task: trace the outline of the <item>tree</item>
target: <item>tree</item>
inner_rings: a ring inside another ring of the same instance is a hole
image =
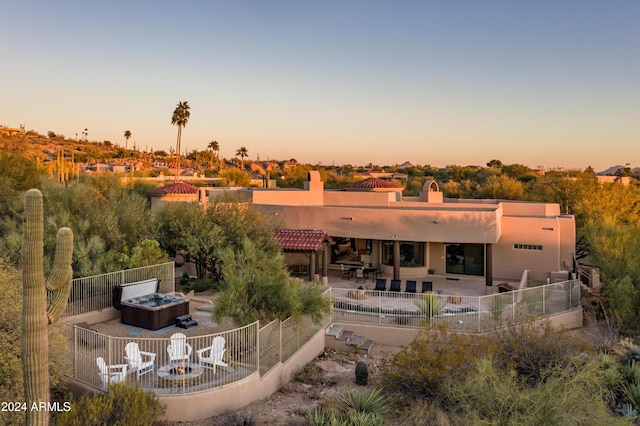
[[[219,322],[226,317],[231,317],[237,326],[243,326],[258,320],[266,324],[275,319],[283,320],[289,317],[297,318],[308,314],[316,323],[320,322],[322,315],[330,310],[330,298],[323,298],[323,288],[315,283],[304,284],[300,280],[290,278],[281,252],[273,253],[267,252],[246,236],[238,248],[227,247],[221,252],[222,268],[224,279],[220,286],[220,295],[215,299],[214,318]]]
[[[252,208],[247,203],[241,202],[237,195],[224,195],[217,198],[205,208],[197,204],[188,204],[168,206],[160,212],[158,238],[167,252],[173,255],[179,254],[195,263],[199,278],[209,274],[217,280],[222,280],[220,253],[223,248],[229,246],[235,250],[246,236],[267,253],[275,254],[280,251],[273,234],[274,229],[281,227],[281,223],[273,216]]]
[[[247,157],[248,157],[248,151],[245,146],[241,146],[236,152],[236,156],[240,156],[241,158],[241,169],[244,170],[244,158]]]
[[[186,126],[190,117],[190,108],[186,100],[178,103],[172,115],[171,124],[178,127],[176,147],[176,157],[175,180],[177,183],[180,170],[180,149],[182,128]]]
[[[208,144],[208,148],[212,149],[211,150],[211,163],[213,163],[213,158],[214,152],[219,153],[219,145],[218,141],[214,140]],[[219,158],[219,154],[218,154],[218,158]]]
[[[125,143],[125,150],[129,149],[128,148],[128,141],[129,139],[132,135],[130,131],[128,130],[127,129],[124,133]]]

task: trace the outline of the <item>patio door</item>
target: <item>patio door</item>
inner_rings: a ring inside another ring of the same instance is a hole
[[[455,274],[484,276],[484,244],[446,244],[446,273]]]

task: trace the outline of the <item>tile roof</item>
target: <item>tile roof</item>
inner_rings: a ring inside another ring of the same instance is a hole
[[[184,182],[177,182],[177,183],[167,186],[160,188],[155,189],[148,191],[148,194],[153,195],[181,194],[198,194],[198,188],[194,186]]]
[[[389,188],[403,188],[403,185],[393,182],[387,181],[376,177],[372,177],[367,179],[345,185],[344,188],[349,189],[366,189]]]
[[[280,229],[275,231],[275,238],[279,241],[280,247],[283,251],[317,251],[325,240],[333,241],[326,233],[325,231],[319,230],[302,230]]]

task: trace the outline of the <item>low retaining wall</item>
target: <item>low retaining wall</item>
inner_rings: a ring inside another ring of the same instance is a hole
[[[159,396],[160,401],[166,405],[166,413],[161,419],[167,421],[191,421],[218,415],[247,406],[251,403],[265,398],[276,392],[284,384],[290,381],[296,372],[316,358],[324,349],[324,337],[325,331],[322,327],[312,338],[284,363],[278,363],[267,373],[262,378],[257,372],[241,380],[206,391],[186,395],[168,396]]]
[[[341,322],[336,321],[332,325],[343,327],[343,329],[352,331],[356,334],[365,336],[369,339],[374,340],[375,344],[400,348],[409,345],[422,329],[414,328],[387,327],[383,326]],[[552,327],[559,330],[566,329],[574,329],[582,327],[583,323],[583,312],[581,308],[576,310],[570,311],[534,320],[539,323],[549,321]],[[336,341],[335,337],[331,336],[325,336],[326,347],[342,350],[347,350],[343,341]],[[488,333],[494,332],[495,330],[485,332]]]

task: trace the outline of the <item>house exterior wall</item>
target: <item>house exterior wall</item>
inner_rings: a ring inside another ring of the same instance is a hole
[[[503,231],[500,239],[493,249],[494,260],[493,269],[495,278],[513,279],[519,277],[524,269],[537,270],[549,270],[554,271],[562,269],[563,262],[567,261],[568,252],[561,252],[561,246],[560,242],[562,233],[561,225],[557,217],[540,218],[536,217],[502,217]],[[515,245],[523,248],[514,248]],[[537,249],[541,246],[541,250]]]
[[[289,229],[317,229],[326,231],[329,235],[372,240],[372,264],[391,274],[393,267],[379,264],[382,241],[413,241],[426,243],[424,267],[400,267],[400,273],[403,278],[425,276],[429,268],[440,274],[446,273],[445,250],[446,243],[479,244],[492,244],[493,254],[492,269],[494,279],[519,280],[523,270],[565,270],[572,267],[575,245],[575,221],[573,216],[561,214],[559,205],[555,203],[485,200],[442,199],[434,189],[429,188],[429,194],[403,199],[398,192],[381,192],[324,190],[318,174],[310,175],[304,189],[242,189],[238,190],[256,207],[281,218]],[[156,202],[175,201],[162,198]]]

